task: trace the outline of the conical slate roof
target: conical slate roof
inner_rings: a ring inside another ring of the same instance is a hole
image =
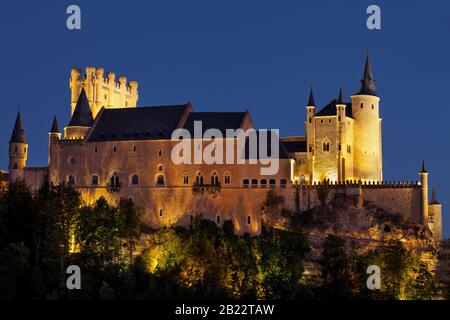
[[[10,143],[26,143],[26,140],[25,131],[23,127],[21,114],[20,111],[19,111],[17,115],[14,127],[10,141]]]
[[[59,127],[58,124],[56,115],[55,114],[52,125],[50,132],[51,133],[60,133]]]
[[[91,110],[89,104],[87,96],[85,92],[84,87],[81,92],[78,100],[73,114],[68,126],[74,126],[89,127],[91,126],[93,122],[93,118]]]
[[[315,103],[313,94],[313,90],[311,86],[311,88],[310,93],[307,106],[316,106]]]
[[[370,95],[377,96],[376,91],[374,78],[370,61],[369,54],[367,54],[363,78],[361,81],[361,88],[359,92],[357,93],[360,95]]]

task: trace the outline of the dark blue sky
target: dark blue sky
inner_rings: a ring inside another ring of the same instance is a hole
[[[47,165],[48,132],[54,113],[58,116],[61,127],[67,124],[70,114],[69,76],[71,67],[100,66],[138,80],[140,84],[140,106],[192,102],[197,111],[228,111],[249,109],[256,126],[262,128],[280,128],[283,135],[299,135],[304,133],[305,106],[310,85],[314,85],[317,103],[322,106],[336,96],[341,84],[347,97],[358,90],[362,74],[365,51],[370,50],[378,93],[381,98],[381,113],[383,120],[384,175],[386,180],[417,180],[422,158],[426,159],[431,185],[436,186],[439,199],[444,206],[444,237],[450,237],[450,219],[447,214],[450,203],[449,139],[450,135],[450,1],[367,1],[363,0],[267,1],[229,0],[91,1],[0,1],[0,91],[1,95],[0,140],[0,167],[7,168],[7,146],[18,104],[21,105],[30,151],[29,166]],[[77,3],[82,9],[82,31],[69,31],[66,27],[66,7]],[[382,11],[382,31],[371,31],[366,28],[366,8],[371,4],[378,4]]]

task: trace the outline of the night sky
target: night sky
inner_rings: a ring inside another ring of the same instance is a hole
[[[431,186],[436,186],[439,200],[443,205],[444,237],[450,237],[450,220],[448,216],[450,201],[449,141],[450,133],[450,1],[366,1],[362,0],[268,1],[229,0],[223,1],[202,0],[120,1],[59,1],[0,1],[0,92],[1,96],[0,139],[0,168],[8,168],[7,147],[18,105],[21,106],[30,151],[29,166],[43,166],[47,164],[48,133],[53,116],[57,114],[61,128],[68,123],[70,115],[69,75],[71,67],[100,66],[138,81],[140,95],[139,106],[145,106],[191,102],[197,111],[241,111],[249,108],[256,127],[269,129],[278,127],[283,135],[304,135],[305,106],[310,85],[314,86],[316,102],[321,107],[337,96],[341,84],[349,101],[349,95],[358,91],[362,75],[365,52],[370,51],[383,121],[384,180],[417,180],[422,158],[425,158]],[[69,31],[66,26],[66,8],[72,4],[80,5],[82,14],[82,31]],[[366,26],[366,8],[374,3],[381,7],[382,30],[368,30]]]

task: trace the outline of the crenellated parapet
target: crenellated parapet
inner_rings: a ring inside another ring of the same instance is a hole
[[[372,181],[350,180],[344,181],[334,181],[314,182],[313,184],[309,184],[305,185],[306,188],[310,188],[321,187],[326,186],[331,188],[336,187],[351,187],[374,188],[384,188],[382,189],[391,188],[421,188],[421,183],[418,181]]]
[[[71,114],[73,114],[74,110],[82,89],[84,87],[94,119],[102,108],[117,108],[136,107],[139,98],[138,91],[138,81],[128,81],[126,77],[122,76],[117,78],[115,72],[108,72],[105,77],[105,72],[103,68],[91,67],[87,67],[83,76],[81,69],[75,68],[71,69],[70,85],[71,91]]]

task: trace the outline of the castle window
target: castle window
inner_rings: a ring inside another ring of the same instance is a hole
[[[204,182],[203,175],[199,172],[196,177],[195,185],[196,184],[198,186],[203,186]]]
[[[312,123],[312,118],[310,117],[309,119],[309,123]]]
[[[221,222],[221,217],[222,216],[218,215],[217,214],[216,219],[217,224],[220,224]]]
[[[134,185],[139,185],[139,176],[137,175],[133,175],[131,180],[131,184]]]
[[[341,116],[338,116],[338,121],[341,122]]]
[[[331,119],[329,119],[329,123],[331,123]]]
[[[230,184],[231,183],[231,179],[230,175],[225,175],[224,178],[224,183],[226,184]]]
[[[194,220],[194,216],[192,215],[190,215],[190,223],[192,224]]]
[[[133,146],[133,152],[136,152],[137,150],[137,146]]]
[[[157,178],[156,185],[159,186],[164,186],[165,184],[165,182],[164,175],[161,174],[157,176]]]
[[[338,145],[338,150],[341,151],[342,147],[341,149],[341,144]]]
[[[18,169],[18,164],[16,161],[14,164],[14,169],[18,170],[16,169]]]
[[[243,186],[244,188],[248,188],[249,186],[249,180],[248,179],[244,179],[243,182]]]
[[[24,149],[24,153],[26,153],[27,152],[27,148],[25,147]]]
[[[321,123],[323,123],[323,120],[321,120]]]
[[[311,144],[309,147],[309,152],[312,153],[313,152],[313,148]]]
[[[188,185],[189,183],[189,176],[183,176],[183,183],[184,185]]]
[[[251,216],[247,216],[247,224],[250,225],[251,223]]]
[[[115,146],[114,145],[113,150],[114,153],[117,152],[117,147]]]
[[[276,180],[274,179],[270,179],[269,182],[270,188],[275,188],[276,184]]]
[[[211,186],[218,186],[219,184],[219,179],[216,173],[215,171],[211,177]]]
[[[360,106],[360,108],[363,108],[363,103],[361,103]]]
[[[91,184],[94,186],[98,186],[99,184],[99,177],[96,175],[92,175],[91,180]]]
[[[163,215],[163,209],[160,209],[159,212],[159,216],[162,217]]]
[[[330,151],[330,143],[323,143],[323,151],[326,152]]]
[[[266,179],[262,179],[260,182],[261,188],[266,188],[267,184],[267,180]]]
[[[95,147],[94,150],[95,153],[99,152],[98,151],[98,147]]]
[[[287,180],[285,179],[281,179],[280,182],[280,186],[281,188],[285,188],[287,185]]]
[[[15,147],[15,151],[17,154],[18,150],[18,147],[16,145]]]
[[[372,104],[371,108],[372,106],[372,109],[374,109],[374,105]]]
[[[258,180],[256,179],[252,179],[252,188],[257,188],[258,186]]]
[[[351,153],[351,147],[349,144],[347,147],[347,152],[350,153]]]
[[[158,168],[159,171],[163,171],[163,166],[161,165],[159,165]]]
[[[74,186],[75,184],[75,177],[74,175],[70,175],[68,178],[68,185],[70,186]]]
[[[161,158],[162,154],[162,152],[163,151],[159,150],[158,154]]]
[[[126,101],[125,104],[125,106],[128,106],[128,101]]]

